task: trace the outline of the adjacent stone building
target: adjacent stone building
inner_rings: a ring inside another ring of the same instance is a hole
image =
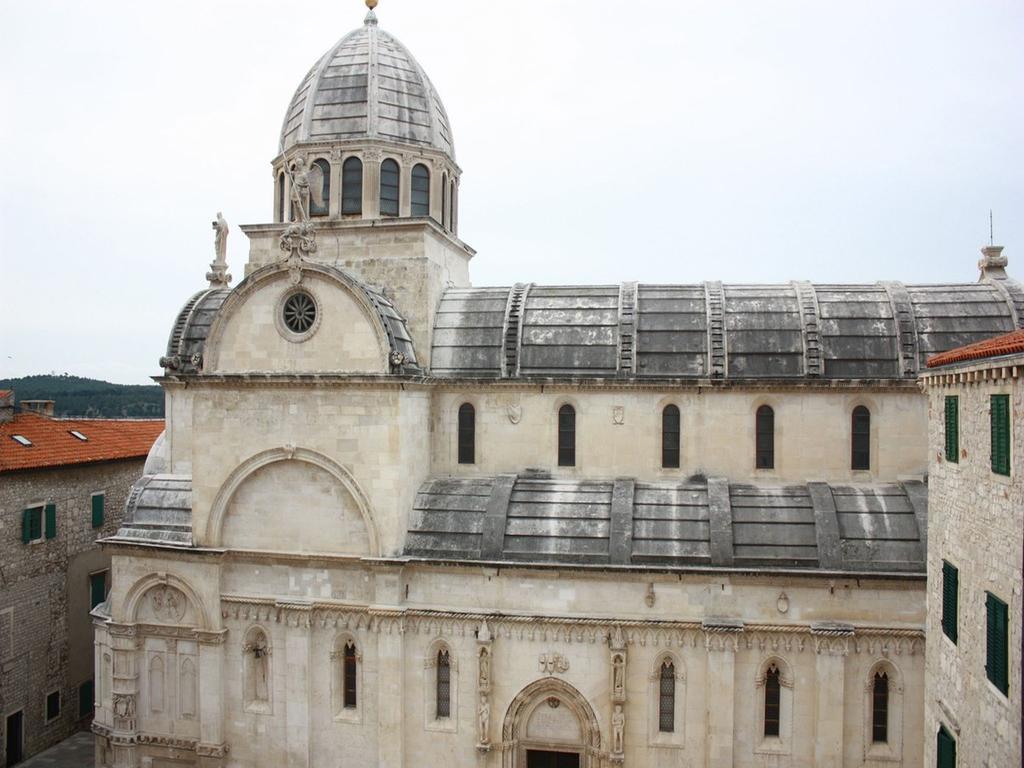
[[[930,734],[924,726],[928,406],[916,380],[928,356],[1022,326],[1024,289],[1006,275],[998,253],[986,252],[980,280],[956,285],[650,284],[470,287],[471,248],[458,238],[459,169],[447,114],[424,69],[371,13],[312,65],[287,109],[273,172],[272,222],[241,227],[251,245],[242,281],[230,288],[220,231],[208,285],[184,302],[162,359],[167,429],[129,498],[123,526],[108,542],[114,576],[110,601],[96,610],[97,767],[461,766],[515,768],[639,766],[920,766]]]
[[[162,421],[126,421],[52,418],[52,401],[25,401],[22,407],[34,409],[15,414],[13,391],[0,392],[0,718],[0,765],[12,765],[60,740],[89,722],[93,709],[93,639],[91,609],[104,600],[109,586],[110,556],[96,545],[98,539],[118,531],[128,490],[143,468],[144,457],[163,428]]]
[[[928,554],[926,690],[926,766],[996,768],[1022,764],[1022,573],[1024,558],[1024,332],[1019,331],[933,357],[922,379],[929,401],[930,511],[931,543]]]

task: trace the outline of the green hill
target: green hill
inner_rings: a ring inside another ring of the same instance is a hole
[[[155,385],[124,385],[66,375],[42,375],[0,380],[0,389],[14,389],[16,401],[39,399],[55,401],[55,416],[100,418],[164,418],[164,397],[161,388]]]

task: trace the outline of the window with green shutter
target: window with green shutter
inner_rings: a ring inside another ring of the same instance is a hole
[[[94,528],[102,527],[104,523],[104,513],[105,495],[102,493],[94,493],[91,498],[92,526]]]
[[[939,729],[937,736],[937,768],[955,768],[956,764],[956,743],[952,735],[951,735],[944,726]]]
[[[56,538],[57,532],[56,505],[51,503],[45,506],[45,537],[48,539]]]
[[[958,623],[958,568],[943,560],[942,569],[942,617],[941,621],[944,634],[956,644],[958,639],[957,627]]]
[[[30,508],[23,510],[22,529],[22,541],[26,544],[43,538],[43,514],[44,508],[41,506]]]
[[[1004,695],[1008,695],[1008,605],[992,594],[986,592],[987,627],[986,672],[988,678]]]
[[[1010,429],[1009,396],[1004,394],[990,396],[991,445],[991,463],[992,471],[998,474],[1008,476],[1010,475]]]
[[[958,463],[959,457],[959,427],[958,404],[958,396],[945,396],[945,457],[948,462]]]
[[[90,575],[90,611],[98,605],[102,603],[106,598],[106,577],[107,571],[96,573]]]

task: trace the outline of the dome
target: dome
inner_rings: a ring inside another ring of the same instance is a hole
[[[316,62],[297,89],[286,114],[281,134],[280,147],[282,152],[299,143],[367,139],[373,139],[424,146],[440,151],[454,162],[454,147],[448,118],[441,100],[426,74],[408,50],[395,37],[378,28],[376,16],[371,9],[363,26],[344,37]]]

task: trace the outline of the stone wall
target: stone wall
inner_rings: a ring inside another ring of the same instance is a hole
[[[19,710],[24,711],[25,755],[33,754],[61,740],[83,724],[79,721],[79,685],[93,677],[92,629],[89,575],[110,568],[110,556],[102,552],[95,541],[118,531],[129,487],[142,472],[142,459],[8,473],[0,477],[0,701],[0,729],[5,728],[6,716]],[[56,503],[57,537],[24,544],[22,540],[22,512],[26,507]],[[91,495],[100,492],[105,494],[104,526],[92,528]],[[45,722],[45,696],[58,689],[61,695],[61,714],[56,720]],[[0,738],[0,762],[4,761],[5,742]]]
[[[941,724],[957,739],[957,765],[993,768],[1019,764],[1021,757],[1021,671],[1022,561],[1024,554],[1024,387],[1019,376],[1024,358],[964,365],[947,372],[942,368],[928,373],[930,470],[929,509],[927,664],[925,765],[935,765],[936,735]],[[994,594],[1009,605],[1009,697],[1001,693],[986,677],[986,591]],[[1011,474],[1009,478],[991,472],[989,401],[992,394],[1009,394],[1011,403]],[[944,559],[959,569],[958,641],[955,645],[942,631],[942,564]],[[961,455],[958,463],[945,461],[944,401],[947,394],[959,397],[959,440]]]

